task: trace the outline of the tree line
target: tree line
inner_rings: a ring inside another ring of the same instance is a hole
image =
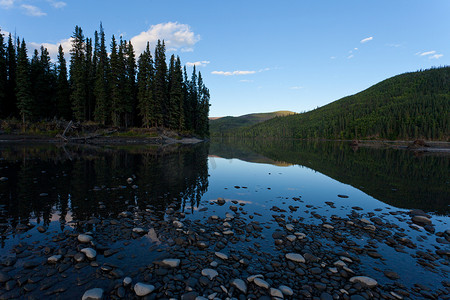
[[[340,99],[322,107],[305,113],[282,117],[277,117],[252,126],[238,129],[223,135],[245,137],[279,137],[309,139],[321,138],[332,139],[386,139],[393,140],[408,139],[450,140],[450,67],[440,67],[421,71],[402,74],[385,80],[357,94]]]
[[[152,56],[149,43],[143,53],[136,59],[132,42],[112,36],[108,54],[103,26],[101,24],[99,31],[95,31],[93,39],[84,36],[81,27],[76,26],[72,36],[69,67],[66,61],[63,47],[59,45],[56,64],[51,61],[48,50],[42,46],[29,58],[25,39],[13,38],[10,33],[8,39],[0,32],[0,118],[20,118],[23,123],[31,121],[46,120],[54,118],[83,122],[92,121],[103,125],[121,127],[162,127],[179,131],[186,131],[202,136],[209,136],[209,122],[208,122],[210,94],[203,81],[201,73],[196,71],[195,65],[192,74],[188,77],[186,67],[182,65],[179,57],[172,54],[167,65],[165,42],[158,40]]]

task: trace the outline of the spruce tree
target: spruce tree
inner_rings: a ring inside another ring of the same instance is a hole
[[[136,63],[134,49],[130,41],[128,44],[125,42],[125,77],[125,118],[124,122],[126,127],[134,125],[135,120],[137,96],[136,93]]]
[[[138,63],[137,85],[138,91],[137,95],[139,116],[141,117],[142,121],[142,126],[148,128],[153,125],[154,113],[152,107],[154,99],[153,94],[153,79],[154,75],[153,62],[149,47],[149,43],[148,42],[145,51],[139,56]]]
[[[108,56],[106,48],[105,38],[105,34],[101,23],[100,26],[100,43],[98,53],[98,60],[96,72],[95,84],[94,89],[94,93],[96,100],[95,113],[94,113],[96,121],[101,123],[104,125],[109,122],[110,114],[110,102],[109,79],[110,69]]]
[[[32,116],[33,101],[31,92],[30,75],[30,67],[27,53],[26,44],[24,40],[18,45],[17,57],[16,90],[16,95],[18,103],[18,110],[20,115],[22,119],[23,124],[31,118]]]
[[[16,91],[16,80],[17,64],[17,60],[16,49],[11,34],[9,34],[8,43],[6,53],[7,75],[6,101],[5,106],[5,116],[11,117],[18,116],[17,102]]]
[[[80,27],[76,26],[73,35],[72,48],[70,52],[71,56],[70,73],[71,95],[71,99],[73,114],[74,118],[78,121],[85,121],[86,101],[86,89],[85,66],[85,50],[86,50],[84,37],[82,31]]]
[[[184,66],[183,71],[183,92],[184,98],[183,96],[183,101],[184,123],[184,127],[187,131],[192,129],[192,116],[190,102],[190,83],[188,78],[186,66]]]
[[[183,90],[183,75],[181,67],[181,62],[178,56],[175,62],[174,54],[172,55],[169,70],[170,78],[169,93],[170,101],[171,109],[170,107],[171,121],[170,128],[178,130],[184,130],[184,124],[183,99],[184,95]]]
[[[194,64],[192,75],[191,78],[189,82],[189,100],[188,102],[190,115],[191,125],[191,130],[195,132],[196,132],[197,128],[197,119],[198,113],[197,109],[198,99],[198,88],[197,79],[196,68]]]
[[[119,46],[117,44],[113,34],[111,45],[111,79],[110,83],[111,95],[111,118],[113,126],[121,126],[121,121],[125,110],[124,103],[125,66],[124,60],[123,49],[123,42],[121,39]]]
[[[162,126],[167,126],[169,122],[167,118],[167,84],[166,80],[167,74],[167,67],[165,53],[165,45],[163,40],[162,44],[159,39],[155,49],[155,68],[154,91],[154,104],[152,108],[154,111],[154,120],[153,124],[155,127]]]
[[[94,87],[95,79],[95,69],[93,57],[93,50],[92,39],[88,38],[86,40],[85,63],[85,77],[86,85],[85,83],[86,91],[86,113],[85,118],[88,120],[93,120],[93,117],[95,105]]]
[[[4,37],[0,28],[0,117],[2,117],[6,116],[6,111],[7,91],[7,73],[6,52],[6,47],[4,41]]]
[[[72,118],[72,114],[70,98],[70,88],[67,76],[67,70],[66,61],[64,55],[63,49],[60,44],[58,50],[58,54],[57,61],[58,59],[57,72],[56,97],[57,116],[66,119],[64,120],[69,120]]]

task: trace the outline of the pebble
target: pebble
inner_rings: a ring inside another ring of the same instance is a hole
[[[88,243],[92,241],[93,239],[93,237],[89,235],[83,234],[79,234],[78,237],[78,241],[82,243]]]
[[[95,258],[97,254],[95,250],[91,248],[85,248],[80,251],[85,254],[88,259],[95,259]]]
[[[225,254],[220,252],[215,252],[215,255],[219,258],[223,260],[228,260],[228,255]]]
[[[55,263],[59,261],[61,261],[59,260],[63,257],[60,255],[55,255],[51,256],[46,260],[50,263]]]
[[[272,297],[279,298],[283,299],[284,297],[283,293],[278,289],[272,288],[270,288],[270,294]]]
[[[132,231],[139,234],[144,234],[145,232],[146,231],[142,228],[138,227],[137,228],[133,228],[133,229]]]
[[[285,256],[287,259],[295,262],[304,263],[306,262],[305,258],[300,254],[296,253],[287,253]]]
[[[134,290],[137,296],[143,297],[153,292],[155,288],[153,285],[139,282],[134,285]]]
[[[378,285],[377,281],[375,279],[365,276],[355,276],[351,278],[350,277],[350,282],[353,283],[360,283],[368,287],[372,288]]]
[[[132,279],[129,277],[125,277],[123,280],[123,284],[124,286],[128,286],[132,283]]]
[[[254,277],[253,283],[260,287],[267,289],[269,289],[270,286],[268,282],[267,282],[261,278],[260,277],[256,277],[255,279]]]
[[[209,278],[209,280],[213,280],[217,275],[218,277],[218,272],[216,270],[207,268],[205,270],[204,268],[201,272],[202,275]]]
[[[295,293],[293,291],[290,287],[284,285],[280,285],[278,289],[285,295],[287,296],[291,296]]]
[[[98,300],[103,299],[103,293],[104,293],[103,289],[99,288],[94,288],[89,290],[88,290],[83,294],[82,299],[83,300]]]
[[[179,266],[181,261],[180,259],[165,259],[160,263],[163,265],[168,267],[175,268]]]
[[[230,283],[243,293],[246,294],[247,292],[247,286],[245,282],[243,280],[239,279],[235,279]]]

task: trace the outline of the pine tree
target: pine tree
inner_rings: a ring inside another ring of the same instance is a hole
[[[85,64],[85,77],[86,85],[85,83],[86,91],[86,107],[85,118],[88,120],[93,120],[93,117],[95,105],[94,87],[95,79],[95,69],[93,57],[93,50],[92,39],[88,38],[86,40]]]
[[[202,137],[209,136],[209,119],[210,95],[209,91],[203,83],[202,77],[199,71],[199,92],[198,115],[198,124],[197,133],[201,135]]]
[[[109,78],[110,70],[109,66],[109,62],[107,53],[105,39],[105,34],[101,23],[100,25],[100,44],[98,52],[98,59],[95,82],[94,94],[96,99],[95,116],[95,120],[105,125],[108,123],[110,115],[110,103]]]
[[[190,102],[190,85],[188,77],[187,72],[186,66],[184,66],[183,71],[183,93],[184,97],[183,98],[183,103],[184,121],[184,126],[186,130],[191,130],[193,126],[192,125],[193,121],[192,120],[192,116]]]
[[[142,126],[148,128],[153,125],[153,112],[152,107],[154,99],[153,94],[153,79],[154,75],[153,62],[149,47],[149,43],[147,43],[146,50],[139,56],[138,63],[138,69],[137,80],[138,92],[137,96],[138,104],[139,115],[142,119]]]
[[[64,55],[63,49],[60,44],[58,50],[58,54],[57,61],[58,59],[57,72],[57,79],[56,100],[57,116],[61,117],[69,121],[72,117],[72,113],[70,99],[70,88],[67,76],[67,70],[66,61]]]
[[[6,112],[7,92],[7,72],[6,51],[6,47],[4,41],[4,37],[0,28],[0,117],[2,117],[6,116]]]
[[[6,51],[7,76],[6,100],[5,107],[5,115],[9,117],[18,116],[17,102],[16,91],[16,80],[17,64],[17,60],[16,49],[11,34],[9,34],[7,50]]]
[[[22,42],[18,43],[16,83],[16,95],[18,103],[18,107],[19,113],[22,119],[23,124],[32,117],[32,113],[33,101],[31,92],[30,75],[30,69],[25,41],[23,39]]]
[[[76,26],[74,31],[72,44],[72,48],[70,52],[71,56],[70,74],[71,92],[71,99],[73,114],[74,118],[78,121],[85,121],[86,101],[86,89],[85,66],[85,50],[86,50],[84,38],[81,27]]]
[[[189,98],[188,102],[190,115],[191,125],[191,131],[192,129],[195,133],[196,131],[198,126],[197,125],[197,117],[198,113],[197,109],[198,99],[198,88],[197,79],[196,68],[194,64],[191,80],[189,82]]]
[[[123,42],[121,39],[119,46],[117,44],[113,34],[111,45],[111,80],[110,84],[111,94],[111,114],[112,124],[115,126],[121,126],[121,122],[123,114],[125,110],[124,103],[125,67],[123,51]]]
[[[153,124],[155,127],[162,126],[167,126],[169,122],[167,118],[167,84],[166,80],[167,74],[167,69],[165,53],[165,45],[163,40],[162,44],[159,39],[155,49],[155,67],[154,90],[154,104],[152,108],[154,111],[154,120]]]
[[[171,129],[182,130],[184,129],[184,113],[183,104],[184,100],[183,85],[183,75],[181,67],[181,62],[178,56],[175,62],[174,54],[173,56],[172,54],[170,66],[171,72],[169,72],[170,76],[170,87],[169,92],[171,108]]]
[[[135,121],[136,107],[137,98],[136,83],[136,63],[134,49],[130,41],[128,44],[125,41],[125,81],[126,79],[125,86],[125,127],[132,125],[134,125]]]

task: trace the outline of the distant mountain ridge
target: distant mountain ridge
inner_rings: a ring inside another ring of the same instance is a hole
[[[421,71],[401,74],[385,80],[357,94],[340,99],[322,107],[305,113],[271,119],[264,122],[235,129],[227,135],[243,137],[271,137],[304,138],[347,139],[388,139],[392,140],[409,139],[450,140],[450,66]]]
[[[258,123],[263,122],[276,117],[285,116],[295,114],[295,112],[289,111],[275,111],[277,112],[261,113],[256,113],[248,114],[241,116],[237,117],[233,117],[229,116],[223,117],[210,118],[209,122],[210,128],[210,132],[211,136],[217,136],[228,133],[231,131],[241,127],[247,126],[251,126]]]

